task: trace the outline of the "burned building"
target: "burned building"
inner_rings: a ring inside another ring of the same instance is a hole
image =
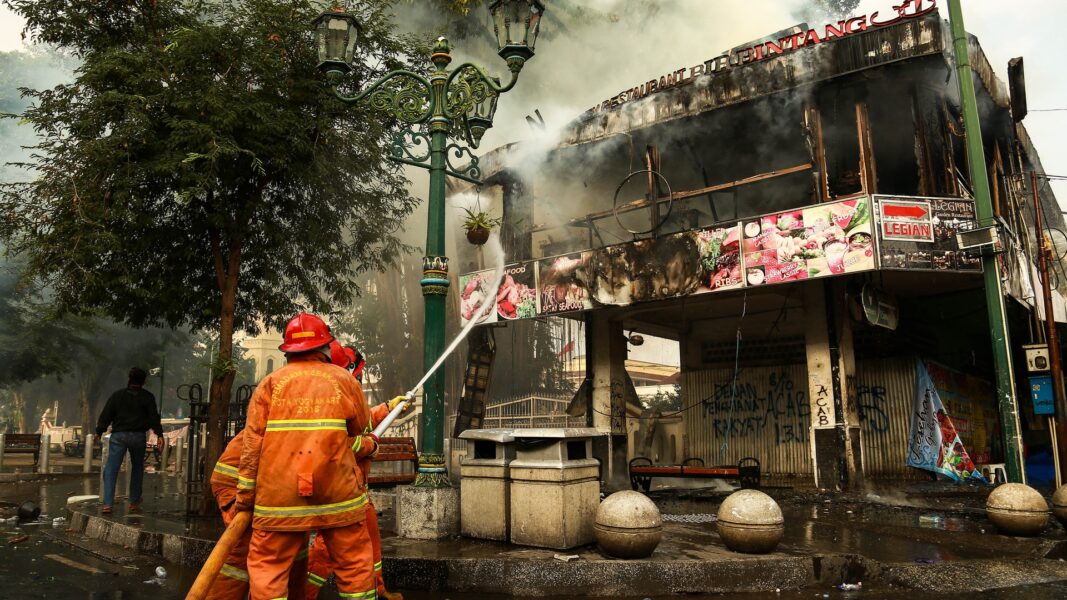
[[[1028,172],[1043,170],[1022,121],[1021,85],[1013,96],[996,76],[976,39],[969,42],[996,218],[980,221],[974,204],[950,31],[933,1],[908,2],[899,10],[812,27],[801,25],[624,89],[578,117],[547,150],[530,141],[499,148],[482,157],[483,196],[500,204],[510,280],[523,307],[508,306],[485,318],[488,327],[522,328],[535,320],[566,319],[586,338],[588,377],[574,403],[582,404],[588,423],[614,436],[611,472],[625,473],[626,377],[627,333],[637,332],[678,341],[681,358],[681,417],[685,425],[684,454],[711,464],[735,464],[745,456],[759,459],[764,476],[804,478],[821,487],[848,487],[865,478],[920,477],[908,464],[917,379],[932,381],[969,457],[978,465],[1004,463],[1003,418],[1016,420],[1031,451],[1049,445],[1048,423],[1029,405],[1022,345],[1040,341],[1041,287],[1035,268],[1039,242]],[[1017,399],[1007,413],[997,406],[983,285],[981,252],[998,252],[1016,374]],[[1063,231],[1063,217],[1048,185],[1039,190],[1044,231]],[[998,247],[960,248],[957,234],[989,226],[1001,233]],[[458,410],[468,416],[481,411],[469,388]],[[459,290],[479,286],[477,272],[461,276]],[[1057,319],[1067,316],[1059,290],[1053,291]],[[475,268],[472,257],[455,262]]]

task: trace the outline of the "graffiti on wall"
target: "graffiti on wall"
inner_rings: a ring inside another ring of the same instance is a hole
[[[883,433],[888,432],[890,423],[887,411],[887,393],[885,385],[860,385],[857,389],[856,396],[857,406],[861,425],[865,425],[871,431],[875,433]]]
[[[773,432],[778,444],[805,443],[810,415],[806,389],[797,387],[791,375],[784,371],[772,371],[764,381],[739,379],[735,389],[732,381],[714,384],[714,394],[703,401],[704,416],[710,420],[716,437],[729,439],[769,435]]]

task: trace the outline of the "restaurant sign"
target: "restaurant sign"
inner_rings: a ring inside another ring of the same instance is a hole
[[[981,257],[976,251],[960,249],[956,237],[957,232],[974,228],[977,222],[974,202],[968,199],[889,196],[874,196],[879,218],[878,234],[879,264],[881,269],[974,272],[982,270]]]
[[[737,48],[692,67],[683,67],[620,92],[589,110],[587,114],[610,110],[626,103],[660,92],[692,83],[697,78],[704,75],[718,75],[739,66],[758,62],[837,39],[892,25],[924,16],[937,10],[936,0],[906,0],[893,7],[893,14],[883,15],[881,10],[868,15],[854,17],[827,24],[822,29],[794,27],[785,36]]]
[[[879,204],[880,213],[882,218],[880,230],[882,239],[918,242],[934,242],[933,225],[930,204],[924,201],[913,201],[893,199],[886,199]]]

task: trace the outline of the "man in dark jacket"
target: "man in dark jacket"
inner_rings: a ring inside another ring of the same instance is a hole
[[[120,467],[127,451],[130,455],[132,472],[128,498],[130,512],[139,511],[143,500],[142,489],[147,432],[151,428],[162,442],[162,427],[154,396],[143,387],[147,376],[146,371],[134,366],[128,373],[128,386],[113,393],[107,402],[99,418],[96,430],[97,436],[101,436],[110,426],[112,431],[108,449],[108,457],[104,472],[103,513],[111,513],[113,504],[116,484]]]

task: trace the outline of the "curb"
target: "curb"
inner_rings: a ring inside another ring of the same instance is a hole
[[[135,550],[139,553],[152,556],[161,556],[168,561],[188,566],[199,567],[205,562],[215,544],[214,540],[205,540],[182,535],[146,531],[141,528],[113,521],[101,516],[88,514],[69,506],[65,508],[69,515],[69,528],[88,537]]]
[[[531,597],[557,595],[612,597],[642,595],[785,591],[815,587],[824,588],[855,581],[901,589],[937,593],[984,592],[992,589],[1067,581],[1067,564],[1060,556],[1067,555],[1067,541],[1048,541],[1034,557],[999,560],[970,560],[929,564],[885,563],[854,554],[738,556],[727,560],[580,560],[566,563],[550,559],[425,557],[389,556],[384,563],[384,575],[390,588],[436,592],[500,594]],[[78,510],[68,505],[70,529],[93,538],[192,567],[202,566],[216,542],[183,535],[153,532]]]

